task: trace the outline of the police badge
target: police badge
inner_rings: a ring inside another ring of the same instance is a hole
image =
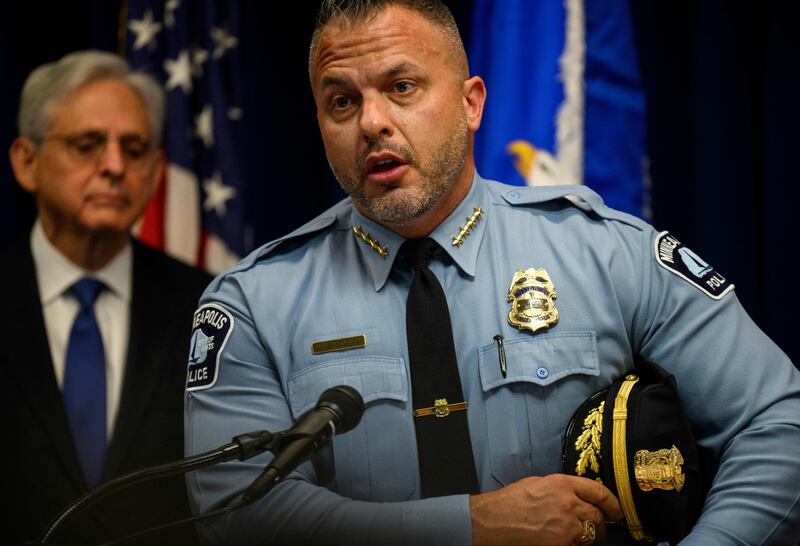
[[[556,323],[560,317],[554,301],[558,296],[548,274],[544,268],[534,269],[529,267],[526,271],[517,270],[508,291],[508,301],[512,302],[508,317],[509,324],[521,330],[527,329],[533,332],[543,328],[547,328]]]

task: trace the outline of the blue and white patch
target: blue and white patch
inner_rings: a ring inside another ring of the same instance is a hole
[[[667,232],[663,231],[655,238],[655,256],[659,265],[687,281],[715,300],[719,300],[734,288],[733,284],[729,283],[727,279],[716,271],[696,254]]]
[[[229,311],[216,304],[207,304],[200,307],[194,314],[193,329],[190,345],[190,351],[188,364],[187,391],[203,390],[212,387],[217,382],[220,356],[234,326],[234,320]]]

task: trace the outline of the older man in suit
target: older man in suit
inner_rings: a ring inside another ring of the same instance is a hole
[[[18,137],[11,146],[10,158],[18,183],[36,198],[38,217],[29,236],[3,252],[0,276],[6,308],[0,321],[5,340],[0,347],[0,405],[6,426],[2,487],[9,517],[0,532],[0,542],[13,543],[36,540],[52,519],[72,501],[101,482],[136,469],[177,459],[182,456],[182,395],[185,379],[185,352],[193,309],[210,276],[136,243],[129,233],[153,194],[165,167],[160,142],[165,103],[160,85],[147,75],[132,72],[123,59],[108,53],[85,50],[33,70],[22,89]],[[90,544],[116,538],[189,515],[182,477],[129,489],[77,514],[53,541],[62,544]],[[194,543],[192,529],[185,528],[157,539],[171,544]]]

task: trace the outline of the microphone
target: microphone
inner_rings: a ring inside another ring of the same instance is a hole
[[[327,444],[334,435],[346,432],[352,429],[359,423],[364,411],[364,403],[360,394],[350,386],[340,385],[326,390],[321,394],[315,407],[300,418],[294,426],[279,435],[278,448],[274,449],[275,457],[266,468],[244,493],[240,501],[242,505],[250,504],[267,493],[297,466],[307,460]]]

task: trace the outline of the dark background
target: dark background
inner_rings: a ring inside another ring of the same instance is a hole
[[[800,290],[794,256],[797,252],[798,176],[794,167],[800,122],[800,34],[796,28],[800,9],[797,2],[775,1],[762,3],[717,1],[649,2],[632,0],[630,4],[647,104],[652,210],[651,222],[659,229],[668,229],[736,285],[736,291],[752,318],[799,364],[800,344],[795,313],[800,307]],[[304,223],[343,195],[329,173],[318,131],[306,73],[307,48],[316,2],[294,2],[280,8],[291,16],[279,17],[272,2],[244,0],[240,44],[244,74],[245,133],[250,136],[242,151],[249,185],[256,244],[263,243]],[[7,150],[15,135],[18,94],[27,72],[72,50],[90,48],[117,50],[120,0],[75,0],[68,2],[3,2],[0,9],[0,149]],[[31,199],[17,188],[6,160],[0,160],[0,247],[27,230],[35,216]],[[471,1],[448,1],[462,30],[465,43],[469,44]]]

